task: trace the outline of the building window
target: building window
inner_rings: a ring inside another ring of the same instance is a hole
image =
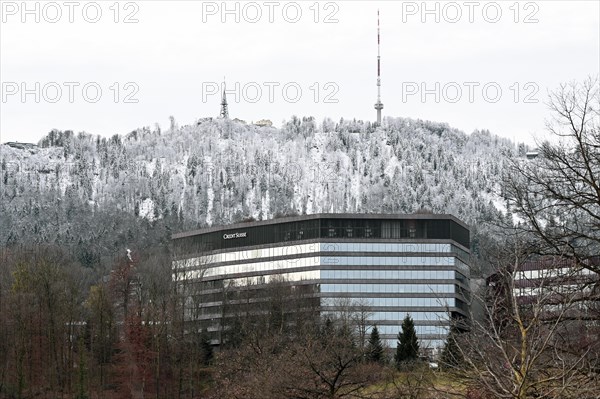
[[[416,238],[416,234],[417,230],[415,221],[409,221],[408,224],[408,234],[409,238]]]

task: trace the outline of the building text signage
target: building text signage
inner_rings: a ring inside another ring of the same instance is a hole
[[[247,236],[247,232],[237,232],[235,233],[227,234],[223,234],[223,238],[224,240],[242,238],[246,238]]]

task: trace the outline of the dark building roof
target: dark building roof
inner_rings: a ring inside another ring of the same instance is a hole
[[[319,214],[303,215],[283,217],[260,221],[254,221],[242,222],[234,224],[216,226],[173,234],[172,239],[181,238],[196,235],[219,231],[258,226],[279,224],[289,222],[320,219],[360,219],[365,220],[369,219],[378,220],[451,220],[455,222],[466,229],[470,228],[463,222],[454,216],[449,214],[431,214],[427,213],[417,214],[391,214],[347,213],[321,213]]]
[[[468,226],[452,215],[420,214],[332,214],[326,213],[278,218],[264,221],[254,221],[229,225],[212,227],[174,234],[172,238],[177,245],[182,245],[190,249],[195,248],[192,252],[216,250],[220,249],[314,239],[372,239],[413,240],[422,242],[424,240],[452,240],[467,248],[471,247]]]
[[[30,143],[11,142],[7,142],[4,144],[10,147],[23,150],[28,149],[34,149],[38,147],[36,144]]]

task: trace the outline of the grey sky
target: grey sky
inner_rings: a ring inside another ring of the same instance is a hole
[[[88,132],[107,136],[157,124],[167,128],[172,114],[180,125],[190,124],[199,117],[218,116],[220,95],[210,93],[226,75],[229,91],[230,115],[250,122],[266,118],[278,125],[292,115],[305,116],[374,120],[376,95],[376,11],[381,10],[382,91],[383,115],[427,119],[446,123],[470,133],[475,129],[489,129],[492,133],[530,143],[533,135],[543,138],[546,92],[562,83],[600,73],[600,10],[598,1],[400,2],[327,1],[275,2],[226,2],[226,7],[234,12],[224,15],[223,2],[180,1],[92,2],[27,2],[32,14],[23,14],[22,2],[2,1],[2,21],[0,32],[2,94],[0,116],[0,141],[36,142],[52,128]],[[103,91],[96,103],[92,103],[98,87]],[[32,92],[21,99],[23,85]],[[93,24],[98,8],[103,13]],[[259,9],[263,16],[253,24]],[[87,83],[87,100],[81,91]],[[300,9],[299,22],[292,23]],[[123,23],[128,16],[135,23]],[[422,89],[429,90],[424,99]]]

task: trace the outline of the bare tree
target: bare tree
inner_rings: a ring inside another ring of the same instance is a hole
[[[357,336],[343,326],[339,326],[330,331],[326,331],[319,335],[308,335],[291,347],[289,355],[290,361],[282,365],[281,381],[277,387],[277,391],[282,393],[282,397],[304,399],[321,398],[326,399],[360,397],[361,390],[376,382],[379,377],[380,365],[363,361],[363,353],[357,346],[355,342]]]
[[[414,363],[410,369],[406,369],[399,373],[395,368],[389,368],[386,383],[385,391],[383,397],[387,399],[417,399],[433,397],[439,399],[448,397],[435,389],[435,384],[436,376],[433,370],[425,363]]]
[[[216,257],[212,252],[214,248],[210,243],[192,242],[183,241],[182,245],[176,242],[172,249],[171,267],[169,271],[171,279],[170,290],[170,313],[172,354],[170,365],[173,369],[173,373],[176,379],[176,392],[172,395],[179,398],[186,397],[194,397],[200,389],[203,382],[200,377],[203,373],[204,363],[201,358],[202,342],[206,338],[203,332],[209,327],[210,320],[205,320],[203,312],[207,301],[206,292],[207,278],[211,272],[210,268],[215,261]]]
[[[548,104],[552,115],[546,127],[552,137],[539,145],[539,157],[529,161],[515,160],[504,181],[504,192],[512,211],[521,220],[520,228],[532,235],[536,252],[574,258],[578,261],[575,265],[600,273],[600,262],[582,262],[600,253],[600,95],[598,78],[589,78],[582,83],[574,82],[562,85],[550,95]]]
[[[10,257],[2,259],[2,265],[10,273],[2,284],[4,289],[10,287],[2,301],[4,309],[3,316],[3,324],[10,334],[2,336],[7,340],[2,363],[4,368],[2,384],[17,397],[27,396],[35,392],[46,392],[55,397],[69,396],[72,392],[74,369],[83,367],[76,359],[77,339],[81,334],[82,302],[82,286],[88,274],[75,268],[74,261],[66,252],[53,247],[39,247],[15,250]]]
[[[97,365],[98,375],[97,385],[102,386],[106,383],[106,366],[110,363],[115,347],[117,340],[117,334],[115,314],[107,285],[102,283],[91,287],[86,304],[88,311],[89,346]]]
[[[356,343],[362,352],[366,354],[366,345],[368,338],[368,333],[372,325],[371,319],[373,315],[372,308],[368,301],[363,299],[355,300],[348,298],[336,298],[331,301],[331,309],[330,316],[342,325],[351,330],[356,334],[357,341]]]
[[[10,316],[10,310],[8,302],[11,298],[10,291],[10,268],[9,264],[11,256],[9,251],[4,249],[0,251],[0,393],[2,392],[8,378],[10,364],[9,357],[11,350],[10,345],[12,340],[9,338],[16,336],[16,332]]]
[[[596,387],[589,378],[597,378],[599,350],[590,337],[598,334],[597,327],[600,314],[594,311],[598,308],[600,235],[600,94],[598,78],[589,78],[583,82],[564,84],[550,94],[548,104],[552,115],[546,126],[551,138],[539,144],[539,156],[533,160],[515,159],[503,181],[503,191],[514,219],[509,218],[509,224],[516,220],[518,234],[512,239],[511,261],[497,260],[498,272],[492,281],[498,289],[489,304],[484,323],[475,324],[472,331],[460,346],[464,350],[465,357],[481,386],[498,397],[564,397],[589,396]],[[542,256],[554,256],[555,265],[548,265],[549,275],[537,275],[537,281],[528,287],[519,286],[520,268],[529,257],[536,254]],[[518,300],[518,291],[529,293],[527,306]]]
[[[522,399],[529,398],[572,398],[591,397],[598,388],[594,353],[598,347],[588,339],[598,332],[596,326],[588,324],[585,317],[581,317],[580,306],[582,298],[580,290],[577,269],[564,268],[564,260],[546,259],[539,268],[529,269],[525,266],[529,254],[520,250],[517,239],[510,252],[504,246],[504,254],[498,257],[495,265],[498,272],[489,279],[490,286],[484,320],[474,319],[470,331],[456,338],[461,362],[447,366],[451,372],[471,386],[470,395],[475,392],[486,397]]]
[[[238,345],[229,345],[217,354],[215,373],[216,396],[226,398],[260,397],[265,398],[331,398],[362,397],[362,391],[380,377],[382,365],[364,361],[364,351],[359,344],[361,320],[365,322],[368,309],[344,300],[333,312],[320,319],[318,306],[314,304],[314,292],[310,293],[310,285],[275,279],[260,288],[261,296],[255,297],[249,312],[254,323],[238,323],[236,327],[242,329]],[[238,305],[247,305],[243,299]],[[254,287],[236,287],[240,289]]]

